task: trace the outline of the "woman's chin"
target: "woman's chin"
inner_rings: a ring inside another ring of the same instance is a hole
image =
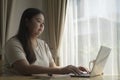
[[[38,31],[40,32],[34,33],[34,36],[39,37],[42,33],[42,31]]]
[[[43,32],[39,32],[37,35],[38,38],[42,33]]]

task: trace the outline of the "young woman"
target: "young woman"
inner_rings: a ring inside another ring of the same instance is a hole
[[[30,8],[24,11],[22,16],[21,19],[18,33],[17,34],[17,35],[8,40],[5,47],[4,58],[4,74],[7,75],[24,75],[41,74],[70,74],[68,73],[80,74],[82,70],[83,71],[88,71],[83,67],[76,67],[72,65],[69,65],[64,67],[60,67],[56,66],[56,65],[53,59],[50,51],[48,46],[43,40],[39,39],[38,40],[38,36],[44,31],[44,16],[43,12],[38,9],[34,8]]]

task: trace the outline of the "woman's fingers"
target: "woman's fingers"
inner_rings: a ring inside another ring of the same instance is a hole
[[[72,73],[76,75],[78,75],[78,73],[72,69],[70,67],[69,69],[70,73]]]
[[[69,65],[61,69],[62,71],[61,72],[66,74],[67,72],[67,74],[72,73],[76,75],[80,75],[81,74],[85,71],[85,72],[89,72],[88,71],[86,68],[82,67],[76,67],[72,65]]]
[[[70,70],[76,75],[77,75],[81,74],[81,70],[78,68],[74,66],[70,65],[69,66],[69,70]]]
[[[81,66],[78,68],[82,71],[84,71],[88,73],[91,72],[86,68]]]

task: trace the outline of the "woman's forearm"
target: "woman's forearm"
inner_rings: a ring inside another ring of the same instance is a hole
[[[61,68],[57,68],[49,67],[45,67],[33,65],[28,65],[30,66],[26,67],[27,68],[23,71],[21,72],[24,74],[62,74]]]

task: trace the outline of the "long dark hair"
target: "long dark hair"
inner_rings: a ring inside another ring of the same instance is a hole
[[[44,15],[43,12],[38,9],[34,8],[29,8],[27,9],[23,12],[23,13],[21,18],[19,27],[18,34],[16,35],[18,39],[20,42],[21,43],[26,55],[26,57],[29,63],[31,64],[36,61],[36,57],[33,49],[31,39],[30,41],[31,33],[29,30],[29,26],[26,25],[26,19],[29,20],[31,20],[35,15],[42,14]]]

